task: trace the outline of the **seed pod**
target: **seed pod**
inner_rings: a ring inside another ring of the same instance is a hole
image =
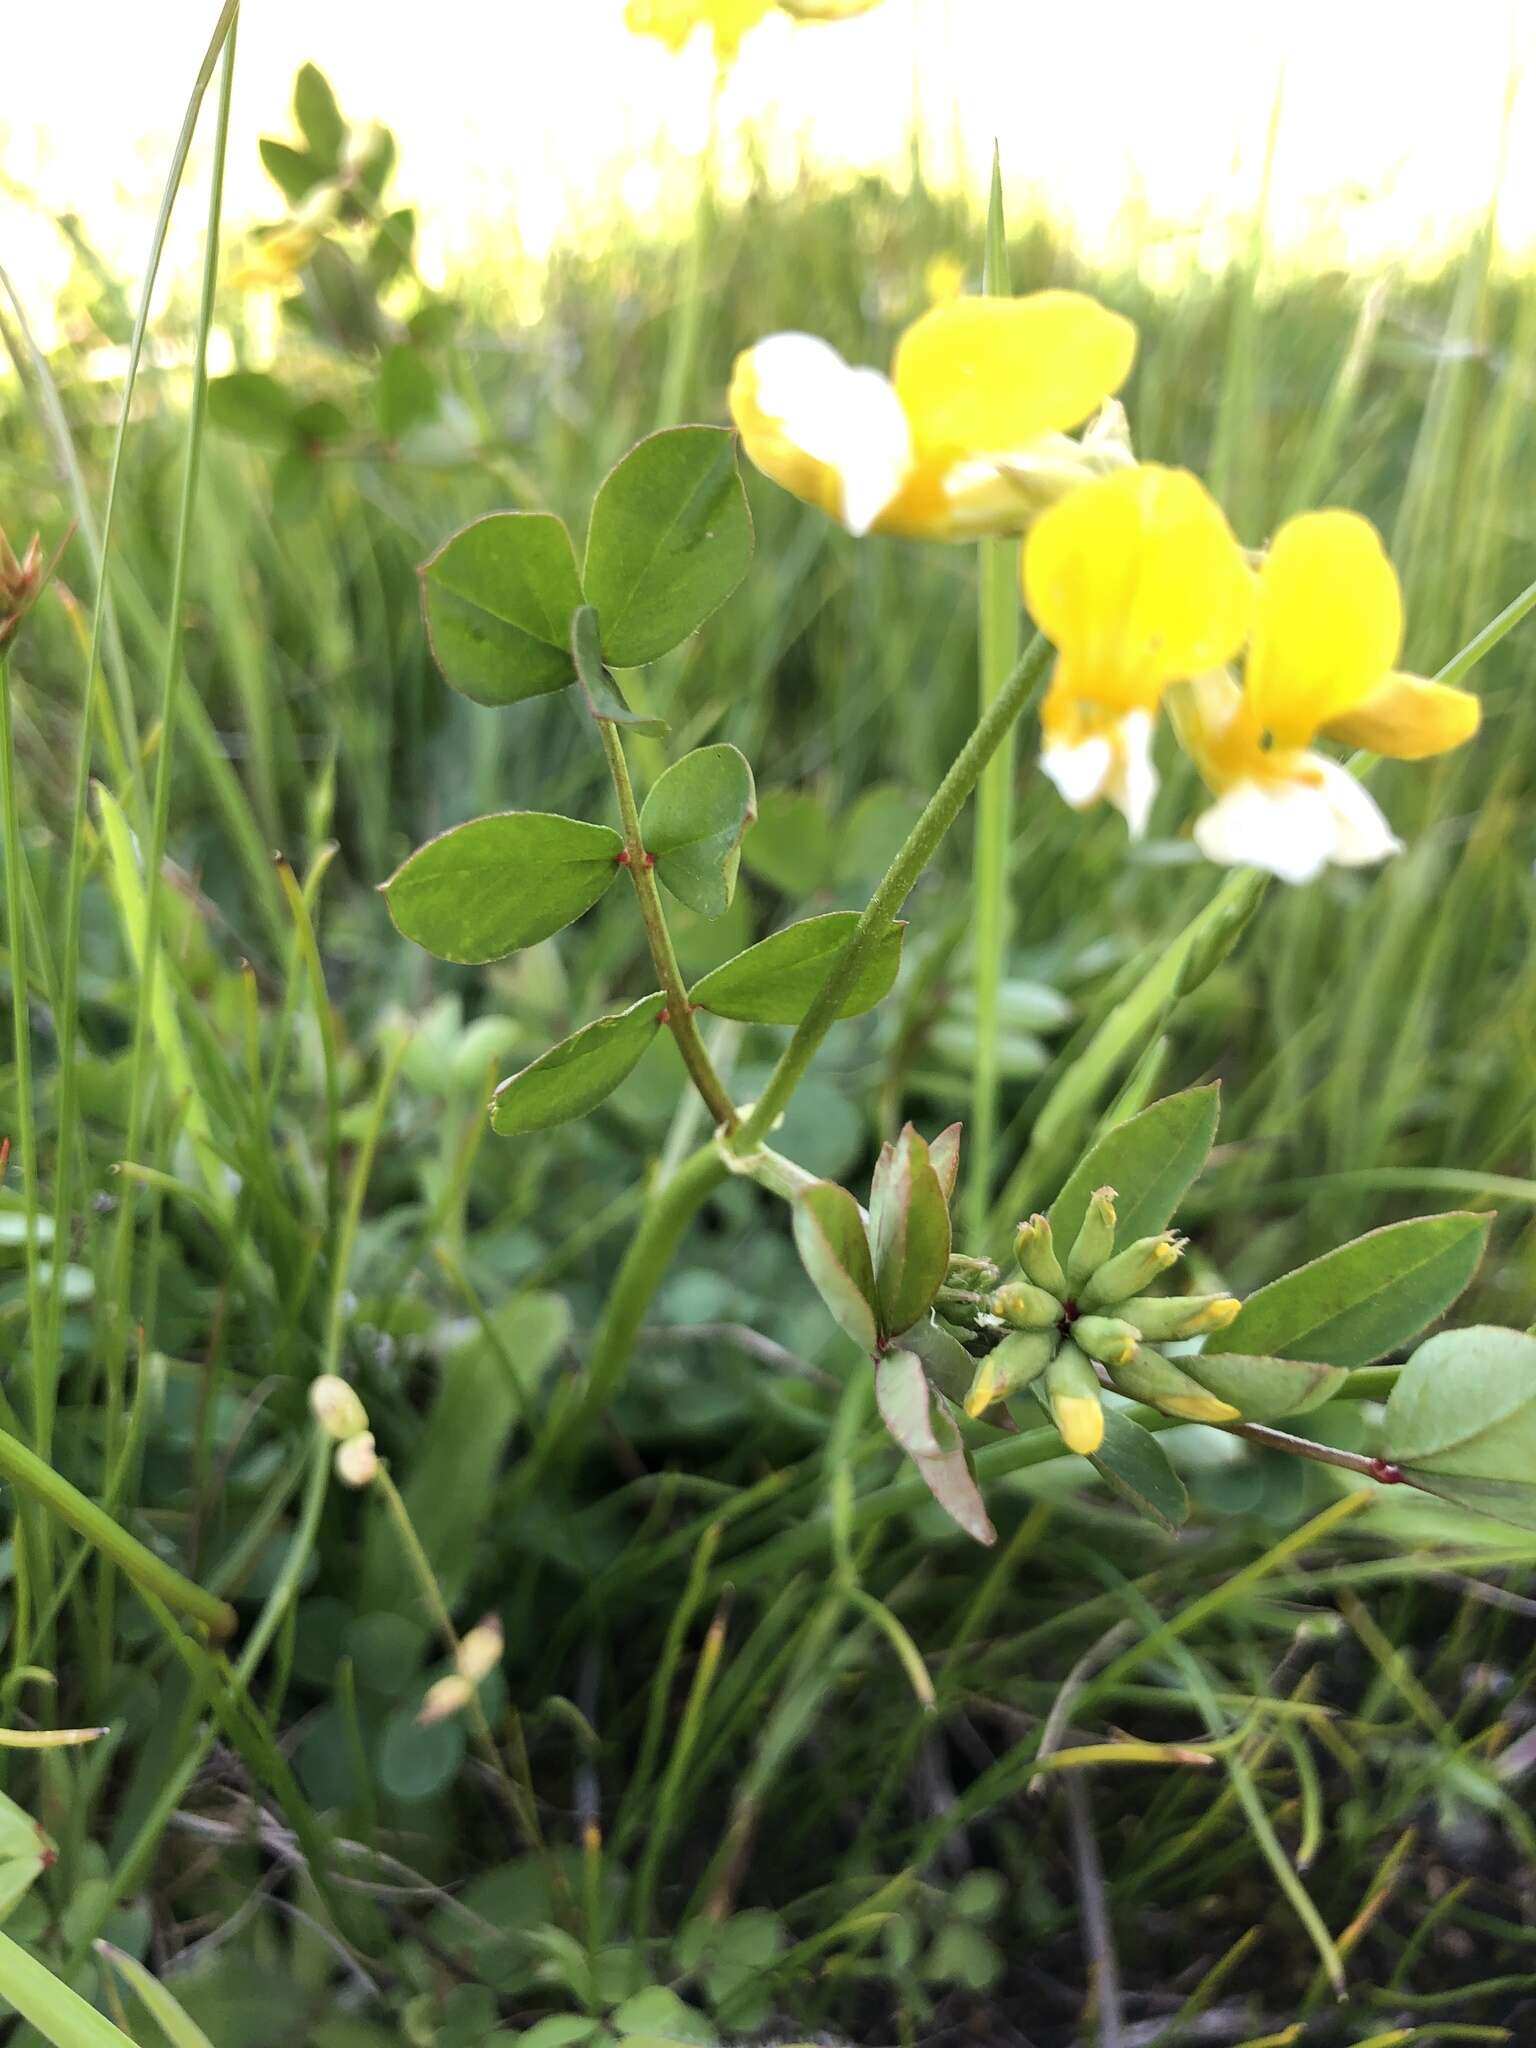
[[[1055,1327],[1061,1320],[1062,1311],[1060,1302],[1045,1290],[1026,1281],[1010,1283],[996,1290],[990,1298],[989,1306],[992,1313],[1013,1328],[1021,1330],[1037,1330]]]
[[[1091,1363],[1074,1342],[1063,1344],[1046,1368],[1045,1387],[1052,1418],[1069,1450],[1088,1457],[1098,1450],[1104,1435],[1104,1419],[1097,1378]]]
[[[1187,1241],[1173,1232],[1166,1231],[1136,1241],[1100,1265],[1083,1286],[1083,1301],[1096,1306],[1117,1303],[1129,1297],[1138,1295],[1177,1262]]]
[[[1239,1419],[1239,1411],[1206,1390],[1180,1368],[1150,1348],[1142,1344],[1129,1362],[1111,1367],[1111,1377],[1117,1390],[1136,1400],[1184,1420],[1208,1423],[1222,1423]]]
[[[1167,1297],[1135,1297],[1117,1303],[1117,1313],[1138,1328],[1144,1338],[1156,1341],[1184,1339],[1225,1329],[1235,1318],[1242,1306],[1235,1297],[1224,1295],[1191,1295]]]
[[[368,1430],[369,1419],[365,1408],[356,1392],[348,1382],[336,1374],[320,1374],[310,1385],[309,1402],[313,1415],[324,1432],[338,1442],[342,1443]]]
[[[1113,1317],[1094,1315],[1078,1316],[1072,1326],[1072,1339],[1088,1357],[1111,1367],[1126,1363],[1134,1357],[1141,1334],[1132,1323]]]
[[[1114,1203],[1115,1190],[1106,1186],[1095,1191],[1091,1198],[1080,1229],[1068,1255],[1067,1276],[1070,1285],[1080,1288],[1113,1253],[1117,1219]]]
[[[359,1489],[370,1485],[379,1470],[374,1435],[365,1430],[340,1443],[335,1454],[334,1467],[337,1479],[349,1488]]]
[[[1051,1224],[1045,1215],[1035,1214],[1017,1228],[1015,1243],[1016,1259],[1027,1280],[1057,1297],[1064,1297],[1067,1292],[1066,1276],[1054,1247]]]
[[[1045,1372],[1057,1348],[1057,1336],[1054,1330],[1013,1331],[980,1363],[964,1404],[966,1413],[974,1418],[981,1416],[990,1405],[1022,1390]]]

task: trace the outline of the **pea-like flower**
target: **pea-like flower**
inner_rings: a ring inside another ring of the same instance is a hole
[[[1081,293],[1052,289],[1015,298],[959,297],[930,308],[900,337],[890,375],[849,365],[827,342],[802,332],[772,335],[737,357],[729,406],[748,456],[763,473],[858,536],[873,531],[955,540],[1022,531],[1039,512],[1076,484],[1130,461],[1117,408],[1080,442],[1067,435],[1101,409],[1129,373],[1137,341],[1133,324]]]
[[[1404,633],[1400,582],[1373,526],[1358,514],[1336,510],[1299,515],[1280,527],[1259,572],[1255,616],[1240,689],[1226,673],[1203,676],[1169,702],[1181,738],[1217,800],[1194,824],[1195,842],[1213,862],[1261,867],[1292,883],[1308,881],[1327,865],[1372,866],[1401,848],[1375,800],[1343,765],[1311,748],[1318,735],[1396,758],[1420,760],[1469,740],[1479,726],[1480,706],[1470,693],[1396,671]]]
[[[880,0],[628,0],[624,20],[631,31],[660,39],[674,54],[681,52],[697,28],[706,26],[711,32],[716,60],[723,68],[734,62],[745,34],[778,9],[799,20],[822,22],[840,20],[870,11]]]
[[[1041,766],[1069,804],[1080,809],[1106,797],[1124,814],[1134,837],[1143,833],[1157,785],[1150,747],[1156,712],[1169,686],[1215,668],[1235,655],[1247,634],[1253,599],[1253,576],[1220,508],[1193,474],[1148,463],[1081,486],[1041,516],[1027,539],[1021,566],[1029,612],[1058,653],[1042,716]]]

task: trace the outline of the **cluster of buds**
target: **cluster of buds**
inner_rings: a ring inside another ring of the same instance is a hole
[[[35,532],[19,560],[12,550],[4,534],[0,530],[0,650],[4,649],[42,588],[44,571],[40,536]]]
[[[460,1712],[470,1704],[478,1689],[500,1664],[504,1647],[504,1629],[497,1615],[488,1615],[462,1638],[455,1650],[453,1671],[434,1682],[427,1692],[417,1716],[418,1726],[431,1726]]]
[[[1241,1304],[1228,1295],[1155,1296],[1145,1291],[1178,1262],[1186,1241],[1168,1230],[1139,1239],[1116,1253],[1115,1190],[1097,1189],[1064,1263],[1057,1252],[1048,1218],[1037,1214],[1019,1227],[1014,1250],[1022,1278],[999,1285],[987,1298],[979,1326],[1002,1335],[979,1365],[964,1407],[975,1418],[995,1403],[1038,1383],[1051,1417],[1069,1449],[1085,1456],[1098,1451],[1104,1431],[1100,1372],[1119,1393],[1186,1421],[1221,1423],[1238,1419],[1238,1411],[1152,1347],[1152,1343],[1185,1340],[1225,1328],[1234,1320]]]
[[[375,1442],[365,1407],[353,1387],[336,1374],[321,1374],[311,1385],[309,1398],[312,1412],[322,1431],[337,1443],[334,1465],[337,1480],[351,1488],[367,1487],[377,1475],[378,1461]]]

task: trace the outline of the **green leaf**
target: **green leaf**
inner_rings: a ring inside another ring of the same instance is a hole
[[[498,707],[555,691],[573,682],[575,671],[569,645],[572,616],[582,601],[573,548],[565,524],[549,512],[504,512],[478,519],[449,538],[421,567],[424,614],[433,654],[448,684],[475,702]]]
[[[947,1200],[953,1197],[960,1165],[963,1125],[955,1121],[939,1132],[929,1146],[930,1158]]]
[[[311,155],[275,138],[262,137],[259,143],[259,152],[264,166],[289,203],[296,206],[327,174]]]
[[[733,899],[743,838],[755,814],[755,784],[749,763],[734,746],[719,744],[692,751],[666,770],[648,793],[640,818],[642,843],[655,860],[656,877],[684,904],[709,918],[724,914]]]
[[[273,377],[256,371],[237,371],[210,381],[207,390],[208,417],[214,425],[242,440],[269,447],[286,448],[294,441],[298,404],[286,387]]]
[[[736,464],[734,437],[725,429],[687,425],[653,434],[626,455],[607,476],[593,505],[582,580],[586,598],[601,614],[603,656],[614,666],[632,667],[654,660],[692,633],[731,593],[744,575],[753,550],[752,525]]]
[[[943,1187],[930,1159],[928,1147],[909,1122],[904,1128],[872,1204],[871,1223],[878,1310],[885,1335],[907,1329],[928,1311],[947,1272],[951,1249],[951,1224]]]
[[[435,379],[421,355],[409,345],[400,345],[388,351],[380,365],[375,391],[375,399],[380,429],[387,440],[396,441],[410,429],[435,419],[439,409],[439,393]]]
[[[912,1462],[934,1499],[963,1531],[984,1545],[996,1544],[996,1532],[988,1515],[953,1417],[940,1401],[932,1403],[931,1420],[940,1455],[914,1458]]]
[[[1407,1470],[1536,1487],[1536,1335],[1495,1326],[1475,1326],[1439,1334],[1417,1348],[1395,1383],[1386,1407],[1384,1456]]]
[[[803,1266],[835,1321],[867,1354],[874,1351],[878,1337],[875,1310],[875,1280],[869,1247],[857,1202],[846,1190],[831,1181],[820,1181],[796,1194],[792,1207],[794,1238]]]
[[[498,1087],[491,1101],[492,1129],[503,1135],[518,1135],[583,1116],[603,1101],[622,1082],[644,1054],[659,1028],[663,995],[657,990],[619,1013],[597,1019],[553,1047]]]
[[[977,1360],[950,1331],[942,1327],[931,1313],[896,1334],[895,1341],[903,1348],[917,1354],[932,1385],[951,1401],[962,1404],[975,1376]]]
[[[0,1996],[56,2048],[132,2048],[132,2040],[15,1941],[0,1933]]]
[[[133,1957],[105,1940],[98,1940],[95,1945],[99,1953],[136,1993],[172,2048],[214,2048],[210,2038],[191,2018],[166,1987]]]
[[[315,159],[328,176],[337,170],[346,136],[346,126],[329,83],[322,72],[312,63],[304,63],[296,77],[293,104],[295,120]]]
[[[706,2018],[665,1986],[651,1985],[637,1992],[623,2002],[611,2015],[610,2023],[616,2033],[627,2038],[646,2036],[661,2041],[689,2044],[713,2044],[717,2037]]]
[[[1446,1474],[1413,1468],[1409,1475],[1413,1487],[1471,1511],[1486,1515],[1527,1530],[1536,1530],[1536,1486],[1527,1481],[1485,1479],[1466,1475]]]
[[[920,1359],[911,1351],[892,1348],[876,1362],[875,1387],[878,1408],[888,1433],[902,1449],[914,1458],[937,1457],[943,1454],[932,1423],[932,1393]]]
[[[381,888],[398,931],[442,960],[463,964],[482,964],[543,940],[566,926],[594,905],[616,878],[623,839],[611,828],[550,814],[513,812],[478,819],[448,830],[413,853]]]
[[[1364,1366],[1406,1343],[1457,1299],[1473,1276],[1482,1255],[1491,1218],[1465,1211],[1391,1224],[1352,1241],[1250,1295],[1233,1323],[1207,1341],[1203,1356],[1231,1353],[1298,1357],[1345,1367]]]
[[[798,901],[829,883],[834,858],[832,827],[825,806],[809,793],[787,789],[775,789],[762,794],[758,820],[743,856],[748,869],[786,896]]]
[[[465,1744],[463,1719],[456,1715],[426,1726],[417,1725],[415,1707],[396,1709],[385,1722],[376,1757],[379,1784],[392,1798],[408,1803],[427,1799],[450,1782],[461,1765]]]
[[[1213,1083],[1162,1099],[1103,1134],[1079,1163],[1048,1213],[1057,1245],[1068,1248],[1075,1239],[1094,1189],[1107,1185],[1117,1190],[1117,1245],[1124,1246],[1163,1229],[1204,1164],[1214,1139],[1220,1104],[1219,1086]]]
[[[762,941],[706,975],[690,992],[692,1002],[713,1014],[748,1022],[795,1025],[804,1017],[828,975],[836,957],[859,923],[855,912],[835,912],[796,923]],[[838,1013],[844,1019],[869,1010],[889,992],[899,968],[905,924],[893,923],[871,954]]]
[[[1306,1413],[1324,1404],[1336,1394],[1348,1376],[1344,1368],[1306,1360],[1243,1354],[1212,1354],[1205,1352],[1177,1357],[1177,1366],[1210,1392],[1237,1409],[1245,1420],[1269,1422]]]
[[[1122,1413],[1106,1405],[1104,1415],[1105,1431],[1099,1450],[1091,1456],[1091,1463],[1110,1487],[1140,1513],[1171,1533],[1178,1531],[1189,1515],[1189,1501],[1186,1489],[1156,1437]]]
[[[579,605],[572,619],[571,651],[577,679],[589,714],[594,720],[627,726],[642,735],[665,736],[670,729],[664,720],[633,712],[628,706],[616,682],[603,663],[600,650],[598,615],[594,606]]]

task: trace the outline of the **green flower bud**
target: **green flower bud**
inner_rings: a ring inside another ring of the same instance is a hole
[[[979,1290],[995,1286],[1000,1278],[999,1268],[992,1260],[956,1253],[950,1257],[945,1284],[949,1288]]]
[[[996,1290],[989,1299],[990,1312],[1015,1329],[1030,1330],[1053,1328],[1060,1322],[1062,1311],[1060,1302],[1042,1288],[1025,1281],[1010,1283]]]
[[[337,1374],[321,1374],[310,1384],[309,1401],[312,1413],[323,1431],[334,1440],[343,1443],[367,1431],[369,1420],[365,1407],[351,1385]]]
[[[1186,1339],[1224,1329],[1234,1320],[1242,1305],[1236,1298],[1228,1295],[1191,1295],[1168,1297],[1135,1297],[1117,1303],[1117,1313],[1138,1328],[1144,1338],[1156,1341]]]
[[[1129,1362],[1134,1357],[1140,1338],[1140,1332],[1129,1322],[1112,1317],[1093,1315],[1078,1316],[1072,1326],[1072,1339],[1090,1358],[1111,1367]]]
[[[1057,1348],[1058,1338],[1055,1330],[1013,1331],[980,1363],[964,1404],[966,1413],[973,1418],[979,1417],[994,1403],[1022,1390],[1045,1372]]]
[[[1090,1200],[1083,1222],[1069,1253],[1067,1263],[1067,1279],[1072,1286],[1080,1288],[1113,1253],[1117,1219],[1114,1203],[1115,1190],[1106,1186],[1095,1191]]]
[[[1117,1390],[1136,1400],[1184,1420],[1207,1423],[1222,1423],[1239,1419],[1239,1411],[1207,1390],[1162,1355],[1144,1345],[1139,1347],[1130,1361],[1110,1367],[1111,1377]]]
[[[1084,1284],[1083,1295],[1085,1302],[1095,1305],[1115,1303],[1139,1294],[1177,1262],[1187,1241],[1173,1232],[1167,1231],[1135,1241],[1123,1251],[1105,1260]]]
[[[1069,1450],[1088,1457],[1098,1450],[1104,1435],[1104,1418],[1097,1377],[1091,1363],[1074,1342],[1062,1344],[1045,1371],[1045,1389],[1052,1418]]]
[[[1067,1279],[1054,1247],[1051,1225],[1046,1215],[1036,1214],[1018,1226],[1015,1242],[1016,1259],[1026,1278],[1035,1285],[1060,1298],[1067,1294]]]

